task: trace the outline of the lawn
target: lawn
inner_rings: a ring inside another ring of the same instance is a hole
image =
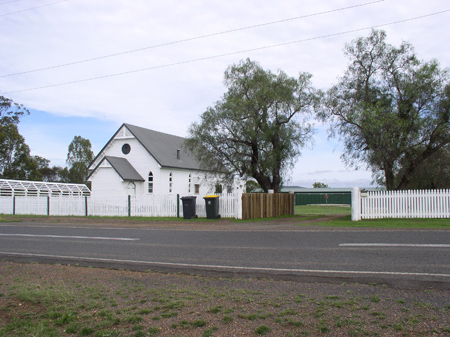
[[[387,228],[395,229],[396,228],[412,228],[416,229],[420,228],[425,229],[450,229],[450,219],[446,218],[437,219],[433,218],[417,218],[399,219],[395,218],[377,219],[369,219],[358,221],[351,221],[351,206],[333,206],[311,205],[307,205],[305,206],[295,206],[295,213],[299,218],[306,217],[313,219],[316,217],[330,216],[328,221],[315,222],[314,225],[329,227],[334,227]],[[337,215],[342,216],[343,217],[334,217]],[[302,223],[301,225],[306,225]]]
[[[350,205],[340,206],[331,205],[327,206],[319,205],[296,205],[295,208],[295,214],[298,215],[351,215],[351,209]]]

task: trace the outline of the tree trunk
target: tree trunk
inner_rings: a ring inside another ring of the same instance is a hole
[[[386,164],[385,162],[384,166],[385,178],[386,189],[389,190],[394,190],[396,189],[395,182],[395,177],[393,171],[393,166],[390,164]]]

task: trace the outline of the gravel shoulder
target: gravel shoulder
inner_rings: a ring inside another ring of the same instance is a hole
[[[153,272],[139,272],[61,265],[22,264],[0,260],[0,336],[256,336],[260,335],[279,336],[450,336],[450,296],[449,291],[426,286],[418,289],[400,289],[380,284],[363,284],[347,283],[337,284],[296,282],[255,278],[232,277],[228,278]],[[242,230],[263,229],[294,230],[300,220],[282,219],[270,223],[259,222],[235,223],[226,219],[209,223],[184,221],[164,222],[151,222],[129,221],[125,219],[105,219],[65,217],[35,218],[25,217],[22,224],[36,225],[46,219],[47,225],[107,226],[147,226],[178,229],[238,229]],[[317,229],[310,220],[307,229]]]
[[[253,336],[257,335],[278,336],[443,336],[450,335],[450,300],[448,291],[430,288],[410,290],[392,288],[382,285],[303,283],[246,278],[215,278],[187,275],[102,269],[56,265],[20,264],[2,261],[0,265],[0,336],[229,336]]]

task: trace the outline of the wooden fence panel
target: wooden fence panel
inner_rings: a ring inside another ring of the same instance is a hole
[[[284,215],[294,215],[294,207],[295,205],[294,194],[280,193],[244,193],[242,196],[242,219],[250,219],[261,218],[276,217]]]

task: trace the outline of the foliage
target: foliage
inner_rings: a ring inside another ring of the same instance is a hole
[[[407,189],[415,190],[418,189],[450,189],[450,146],[448,146],[439,150],[417,166],[415,170],[412,174],[411,178],[407,186]]]
[[[339,134],[345,145],[345,152],[342,157],[349,165],[358,167],[361,162],[371,169],[377,182],[386,186],[389,190],[407,188],[419,167],[450,143],[450,90],[448,69],[442,70],[436,60],[426,62],[418,60],[410,43],[403,42],[398,48],[386,43],[386,33],[373,30],[369,37],[359,38],[346,46],[345,51],[350,60],[348,68],[338,84],[329,89],[324,97],[320,116],[331,123],[331,135]]]
[[[316,182],[314,183],[313,184],[313,188],[329,188],[329,185],[326,184],[321,182]]]
[[[68,166],[68,181],[72,183],[85,183],[87,178],[89,165],[92,161],[94,156],[91,148],[91,144],[89,140],[84,138],[80,136],[75,136],[68,148],[67,162]]]
[[[17,125],[12,122],[6,124],[0,123],[0,130],[0,176],[5,179],[35,179],[39,176],[36,170],[37,168],[37,164],[30,155],[30,150],[24,139],[20,134]]]
[[[50,160],[44,158],[39,156],[35,156],[33,157],[37,164],[37,170],[40,176],[40,180],[47,182],[66,182],[68,179],[68,172],[67,168],[63,168],[59,166],[55,166],[51,167],[49,166]]]
[[[17,125],[24,114],[29,114],[29,111],[22,105],[15,103],[10,99],[0,95],[0,177],[8,179],[31,179],[39,177],[37,170],[37,164],[30,155],[30,150],[24,139],[20,134]]]
[[[29,110],[22,105],[14,102],[10,99],[0,95],[0,125],[14,124],[18,124],[21,116],[25,114],[29,114]]]
[[[19,132],[18,125],[22,116],[31,112],[22,105],[15,103],[10,99],[0,95],[0,177],[6,179],[25,180],[55,182],[71,182],[84,183],[87,175],[87,165],[89,165],[93,158],[90,141],[76,136],[69,146],[67,162],[71,168],[64,168],[57,166],[49,167],[50,161],[40,156],[31,156],[29,146],[25,143],[25,139]]]
[[[246,183],[246,193],[250,193],[254,192],[259,189],[259,185],[256,181],[252,180],[248,180]]]
[[[201,116],[201,121],[190,126],[186,146],[198,159],[206,170],[224,172],[230,176],[237,175],[244,179],[254,178],[266,193],[270,188],[277,192],[284,176],[292,166],[300,153],[300,148],[309,141],[312,131],[311,125],[307,123],[306,118],[315,101],[314,91],[310,82],[311,74],[301,73],[298,78],[288,77],[284,72],[278,71],[276,75],[269,70],[265,70],[257,63],[247,59],[231,66],[226,70],[224,78],[227,91],[222,99],[206,110]]]

